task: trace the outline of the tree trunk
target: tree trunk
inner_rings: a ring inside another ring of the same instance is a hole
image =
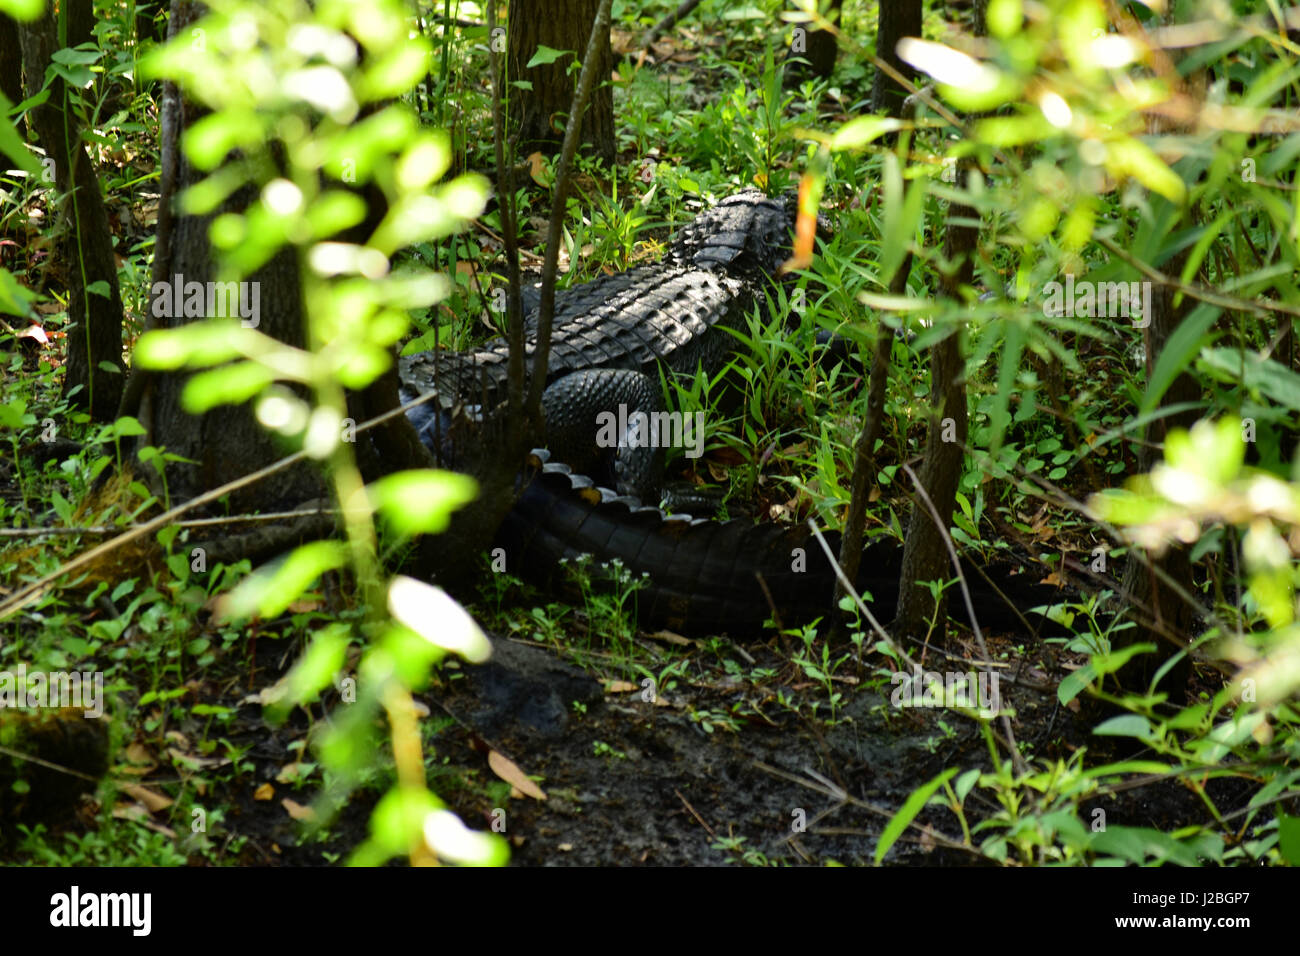
[[[1193,587],[1188,548],[1174,544],[1159,557],[1147,555],[1150,566],[1139,559],[1136,546],[1130,549],[1122,587],[1123,602],[1137,626],[1119,633],[1114,642],[1115,649],[1143,642],[1155,642],[1159,652],[1136,656],[1118,674],[1119,685],[1138,694],[1145,691],[1158,668],[1181,648],[1172,638],[1185,639],[1195,622],[1195,611],[1155,572],[1159,568],[1178,586],[1191,594]],[[1147,381],[1150,381],[1163,348],[1189,312],[1194,301],[1188,296],[1174,306],[1174,290],[1164,285],[1152,289],[1150,325],[1144,330]],[[1197,412],[1191,410],[1156,419],[1149,428],[1138,456],[1138,471],[1145,474],[1162,459],[1161,450],[1168,432],[1174,428],[1189,428],[1197,421]],[[1160,407],[1195,401],[1201,396],[1197,381],[1185,373],[1179,373],[1161,400]],[[1190,672],[1190,661],[1186,656],[1165,677],[1161,686],[1175,701],[1184,693]],[[1177,252],[1163,267],[1168,275],[1181,275],[1188,251]]]
[[[918,476],[942,522],[941,531],[919,494],[915,493],[904,550],[899,587],[899,603],[894,626],[898,635],[924,635],[929,631],[930,621],[937,613],[935,634],[940,641],[946,632],[946,591],[937,606],[929,590],[921,582],[950,579],[954,573],[943,536],[948,532],[964,461],[964,447],[968,434],[967,403],[959,331],[955,329],[930,349],[932,415],[923,460]],[[943,276],[941,288],[944,298],[958,302],[961,287],[972,283],[978,226],[955,223],[962,219],[978,220],[978,214],[972,208],[954,204],[949,209],[950,224],[945,241],[944,260],[960,262],[954,274]]]
[[[878,19],[877,56],[909,79],[915,75],[915,71],[898,57],[896,50],[899,40],[905,36],[920,37],[922,32],[922,0],[885,0],[879,4]],[[872,111],[893,116],[901,115],[901,106],[907,92],[882,70],[877,70],[874,80],[872,95]]]
[[[835,34],[827,30],[808,30],[801,26],[796,33],[789,53],[790,57],[802,57],[808,64],[789,60],[786,66],[787,79],[796,81],[812,77],[829,78],[833,71],[838,52]],[[838,24],[843,0],[832,0],[827,14],[829,19]]]
[[[0,91],[12,104],[16,104],[24,99],[22,83],[22,64],[18,36],[18,23],[6,15],[0,12]]]
[[[147,432],[146,442],[193,460],[194,464],[174,462],[167,466],[167,488],[173,498],[184,500],[256,470],[283,457],[285,453],[259,424],[248,405],[221,405],[196,418],[181,408],[181,394],[190,372],[153,375],[143,387],[139,417]],[[160,213],[151,286],[170,291],[174,282],[208,282],[216,279],[207,232],[214,216],[179,215],[175,209],[176,196],[205,176],[190,164],[179,146],[185,130],[204,114],[199,107],[184,100],[174,83],[166,82],[163,89]],[[247,281],[259,282],[259,330],[293,346],[304,342],[302,306],[297,261],[292,249],[283,249]],[[299,503],[326,495],[323,482],[314,469],[304,463],[280,472],[232,494],[229,505],[232,511],[288,509]],[[179,0],[172,6],[172,35],[199,17],[195,5]],[[155,296],[151,292],[147,323],[150,328],[174,327],[186,323],[183,317],[154,316]],[[239,208],[251,198],[251,190],[242,190],[217,213]]]
[[[110,420],[116,413],[123,389],[125,364],[122,355],[122,307],[112,238],[96,175],[80,139],[79,124],[67,101],[70,94],[63,80],[54,77],[49,99],[30,113],[32,124],[53,167],[55,189],[61,196],[62,215],[66,223],[57,251],[65,269],[65,284],[69,294],[67,349],[64,391],[73,404],[87,409],[95,420]],[[50,10],[42,17],[18,28],[29,97],[39,93],[53,53],[59,48],[54,15]]]
[[[532,84],[531,90],[511,86],[511,111],[518,120],[518,153],[525,156],[536,150],[556,152],[563,138],[564,122],[570,109],[577,77],[568,69],[585,51],[600,0],[516,0],[511,5],[508,26],[509,82],[525,81]],[[613,69],[613,60],[608,33],[600,41],[595,85],[582,122],[582,142],[609,165],[615,160],[615,146],[612,91],[609,83]],[[526,68],[541,44],[554,49],[572,51],[547,64]]]

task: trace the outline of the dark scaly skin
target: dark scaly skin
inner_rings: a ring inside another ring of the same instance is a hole
[[[648,573],[651,583],[636,595],[641,622],[690,633],[758,634],[776,606],[784,626],[826,614],[835,572],[806,526],[755,525],[741,520],[725,522],[666,515],[627,492],[655,486],[654,454],[625,463],[633,475],[613,492],[568,467],[587,471],[594,410],[616,406],[620,401],[649,410],[659,397],[658,366],[685,372],[718,370],[736,340],[722,329],[737,326],[765,293],[765,285],[787,253],[793,220],[791,204],[748,191],[723,201],[682,228],[660,261],[558,292],[545,403],[552,454],[535,452],[531,468],[521,477],[521,495],[498,531],[497,545],[506,551],[506,570],[547,586],[567,585],[560,560],[590,553],[597,564],[618,559],[635,574]],[[438,384],[449,400],[494,409],[506,400],[507,346],[496,339],[469,353],[424,353],[402,360],[403,401]],[[874,597],[873,613],[884,622],[893,617],[901,549],[891,541],[873,545],[864,557],[858,588]],[[982,623],[1020,623],[972,576],[977,612]],[[410,416],[427,444],[436,449],[437,410],[431,402]],[[1050,588],[1019,588],[1012,595],[1022,609],[1056,600]],[[826,533],[832,554],[839,552],[838,534]],[[531,353],[534,317],[526,325],[526,340]],[[569,465],[546,462],[552,456]]]
[[[698,367],[712,375],[722,367],[736,340],[725,329],[742,327],[749,311],[764,299],[768,278],[785,257],[793,224],[793,200],[774,200],[748,189],[703,212],[678,232],[658,264],[640,266],[557,293],[544,402],[547,434],[534,437],[578,469],[603,468],[601,474],[622,491],[648,495],[656,488],[662,457],[651,448],[620,449],[613,457],[595,447],[595,416],[603,410],[658,411],[660,400],[659,369],[693,374]],[[435,390],[445,397],[412,410],[410,417],[423,442],[455,467],[455,444],[439,432],[449,429],[456,405],[476,406],[486,418],[503,408],[507,395],[508,345],[502,337],[468,352],[424,352],[400,360],[401,401]],[[530,356],[535,346],[535,315],[526,320],[525,347]]]
[[[498,532],[496,545],[504,549],[507,568],[540,585],[577,594],[560,561],[591,553],[597,564],[618,558],[636,578],[648,573],[648,584],[636,594],[638,619],[646,625],[699,634],[729,633],[738,638],[760,634],[775,605],[782,626],[799,625],[828,614],[835,571],[807,526],[756,525],[741,519],[724,522],[666,514],[635,499],[598,486],[561,464],[548,462],[545,450],[533,452],[526,488]],[[1010,605],[995,593],[971,564],[962,562],[980,626],[1025,630],[1016,609],[1035,627],[1042,620],[1028,609],[1061,601],[1060,592],[1049,585],[1023,583],[1002,569],[994,576]],[[902,547],[890,539],[867,547],[856,585],[880,623],[891,621],[896,607]],[[832,554],[839,554],[839,534],[823,532]],[[965,618],[963,601],[953,598],[954,615]]]

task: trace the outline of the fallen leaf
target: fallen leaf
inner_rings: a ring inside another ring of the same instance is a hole
[[[137,803],[117,803],[114,807],[112,813],[113,818],[137,821],[141,821],[147,818],[148,814],[144,807]]]
[[[255,801],[269,801],[274,798],[275,790],[273,785],[269,782],[265,782],[256,789],[253,797]]]
[[[289,784],[297,782],[302,779],[310,773],[312,768],[311,765],[300,762],[293,762],[283,766],[277,774],[276,781],[281,784]]]
[[[679,646],[692,646],[695,642],[674,632],[667,630],[661,630],[649,634],[648,637],[654,640],[661,641]]]
[[[122,784],[120,787],[121,791],[129,795],[141,803],[152,813],[156,813],[173,805],[174,801],[165,795],[146,787],[134,784]]]
[[[309,806],[304,806],[289,798],[285,798],[280,802],[291,818],[298,821],[307,822],[313,821],[317,818],[314,810]]]
[[[545,186],[549,186],[549,177],[545,171],[545,160],[542,153],[539,151],[531,154],[526,158],[530,168],[530,175],[533,180],[540,185]]]
[[[496,775],[513,786],[524,794],[538,800],[546,800],[547,796],[516,764],[495,750],[491,750],[488,755],[488,762],[490,767]]]
[[[631,682],[619,680],[615,680],[607,683],[604,689],[607,694],[625,693],[635,691],[639,689],[639,685]]]

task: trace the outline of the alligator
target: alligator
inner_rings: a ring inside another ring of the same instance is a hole
[[[785,628],[828,615],[836,571],[808,525],[755,524],[743,518],[724,521],[667,513],[634,497],[604,488],[551,457],[545,449],[532,451],[521,494],[497,534],[497,545],[505,551],[508,566],[523,569],[523,576],[538,585],[577,596],[579,588],[563,566],[587,553],[600,563],[617,559],[633,578],[647,577],[635,596],[639,621],[682,633],[758,635],[770,618]],[[1008,563],[982,568],[963,558],[961,563],[977,620],[981,625],[1023,632],[1054,628],[1030,609],[1061,602],[1060,589],[1033,581],[1025,570]],[[878,537],[865,548],[855,586],[879,622],[888,623],[895,614],[903,547],[893,538]],[[839,532],[821,533],[832,555],[839,555]],[[953,598],[953,614],[964,605]]]
[[[752,307],[765,301],[767,287],[788,250],[794,210],[793,196],[778,201],[748,190],[726,199],[682,228],[657,265],[643,265],[557,293],[544,408],[547,450],[536,449],[518,482],[516,502],[497,531],[496,546],[504,550],[507,570],[547,587],[572,587],[561,561],[589,553],[598,564],[618,559],[634,576],[649,576],[636,598],[641,622],[687,633],[757,634],[774,615],[785,626],[826,614],[834,582],[834,569],[806,526],[765,525],[668,514],[644,501],[657,490],[663,458],[652,448],[620,448],[611,455],[594,446],[595,415],[624,403],[636,411],[660,409],[659,366],[678,372],[719,369],[736,339],[723,330],[738,327]],[[476,399],[484,416],[505,402],[508,347],[502,338],[469,352],[420,353],[402,361],[403,401],[434,388],[448,397],[411,410],[411,420],[427,447],[455,457],[444,437],[454,404]],[[968,564],[976,612],[982,623],[1022,626],[1017,610],[1056,601],[1054,589],[1004,579],[1011,601],[994,593]],[[902,549],[893,541],[878,540],[865,551],[856,587],[872,598],[878,620],[893,618]],[[536,331],[535,313],[526,321],[526,343],[531,353]],[[838,534],[825,534],[832,553],[839,554]]]
[[[742,327],[750,310],[765,299],[765,284],[786,255],[796,198],[772,199],[751,188],[721,201],[692,220],[669,242],[662,260],[557,292],[543,405],[547,448],[571,466],[609,480],[619,492],[649,495],[657,488],[663,458],[655,449],[621,434],[612,453],[596,446],[595,415],[625,406],[630,429],[638,411],[648,415],[663,410],[658,368],[692,374],[698,366],[711,374],[721,367],[736,340],[725,329]],[[415,408],[408,415],[425,445],[455,467],[455,446],[445,438],[453,428],[454,406],[474,402],[479,416],[488,417],[505,405],[508,376],[508,342],[500,337],[468,352],[423,352],[401,359],[402,402],[433,390],[447,397]],[[526,318],[525,345],[530,357],[536,342],[536,312]]]

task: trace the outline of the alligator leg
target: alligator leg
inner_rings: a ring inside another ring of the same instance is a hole
[[[579,472],[614,485],[620,494],[632,494],[648,500],[656,500],[664,463],[660,428],[664,408],[658,379],[644,373],[625,369],[587,369],[566,375],[549,384],[543,395],[543,406],[547,423],[547,443],[554,459],[564,462]]]

